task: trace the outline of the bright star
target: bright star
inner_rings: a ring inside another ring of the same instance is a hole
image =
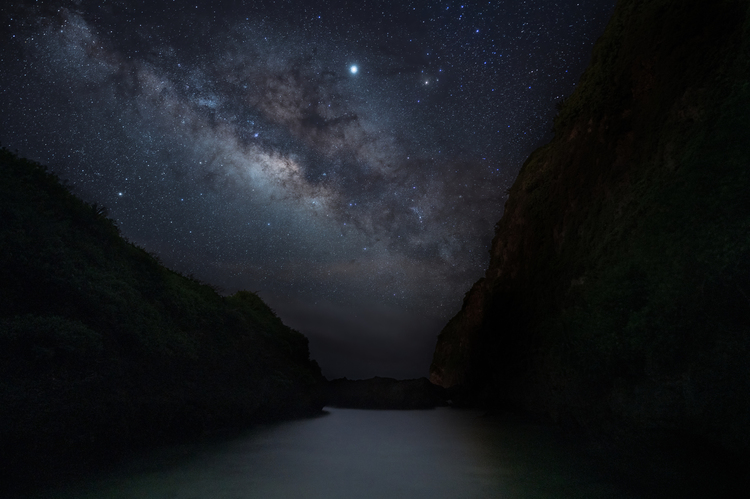
[[[356,74],[358,71],[358,67],[356,65],[352,65],[350,68],[350,72],[353,74]]]

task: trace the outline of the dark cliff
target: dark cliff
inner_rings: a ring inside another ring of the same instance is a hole
[[[74,455],[76,461],[155,443],[193,438],[219,429],[320,412],[323,403],[322,378],[317,364],[309,359],[307,338],[286,326],[257,295],[245,291],[224,298],[209,286],[171,271],[143,250],[125,241],[102,207],[88,205],[75,197],[41,166],[0,149],[0,387],[0,443],[3,474],[0,484],[27,476],[30,480]]]
[[[461,386],[465,397],[474,403],[539,412],[597,433],[682,435],[746,454],[750,447],[750,131],[750,22],[748,1],[621,0],[575,92],[562,105],[554,123],[555,139],[529,156],[511,190],[491,247],[491,261],[485,276],[467,293],[462,309],[440,333],[431,368],[431,381],[444,387]]]

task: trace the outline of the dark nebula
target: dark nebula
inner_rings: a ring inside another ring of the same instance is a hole
[[[241,288],[259,292],[285,322],[309,336],[312,352],[328,377],[426,376],[437,333],[459,308],[464,293],[485,271],[494,225],[502,214],[505,194],[527,154],[549,138],[556,102],[571,93],[614,6],[615,0],[468,2],[254,2],[80,1],[16,2],[2,8],[0,56],[0,144],[50,166],[80,197],[106,206],[126,238],[160,257],[168,266],[231,292]]]

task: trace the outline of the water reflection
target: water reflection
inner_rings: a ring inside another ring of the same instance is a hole
[[[175,448],[124,465],[107,476],[37,496],[41,498],[111,499],[150,498],[190,499],[305,498],[431,498],[521,498],[628,497],[623,491],[598,477],[564,445],[553,430],[542,426],[494,421],[474,411],[462,411],[443,408],[429,411],[370,411],[347,409],[328,409],[328,416],[266,426],[229,441],[198,446]]]

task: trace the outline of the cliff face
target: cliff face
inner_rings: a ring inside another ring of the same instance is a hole
[[[575,92],[561,107],[555,122],[555,139],[529,156],[513,186],[491,247],[491,261],[485,276],[467,294],[462,309],[440,333],[431,370],[431,381],[446,387],[461,385],[476,401],[492,406],[505,405],[543,413],[599,432],[625,428],[691,435],[728,449],[750,450],[750,279],[750,37],[747,1],[621,0]]]
[[[0,150],[0,385],[0,444],[3,454],[0,487],[26,477],[35,482],[41,473],[75,455],[75,461],[100,454],[109,457],[124,449],[159,442],[196,437],[218,429],[319,412],[323,405],[322,378],[317,364],[309,359],[307,338],[286,326],[254,293],[242,292],[223,298],[213,288],[164,268],[154,257],[124,240],[102,208],[91,206],[74,197],[41,166]]]

